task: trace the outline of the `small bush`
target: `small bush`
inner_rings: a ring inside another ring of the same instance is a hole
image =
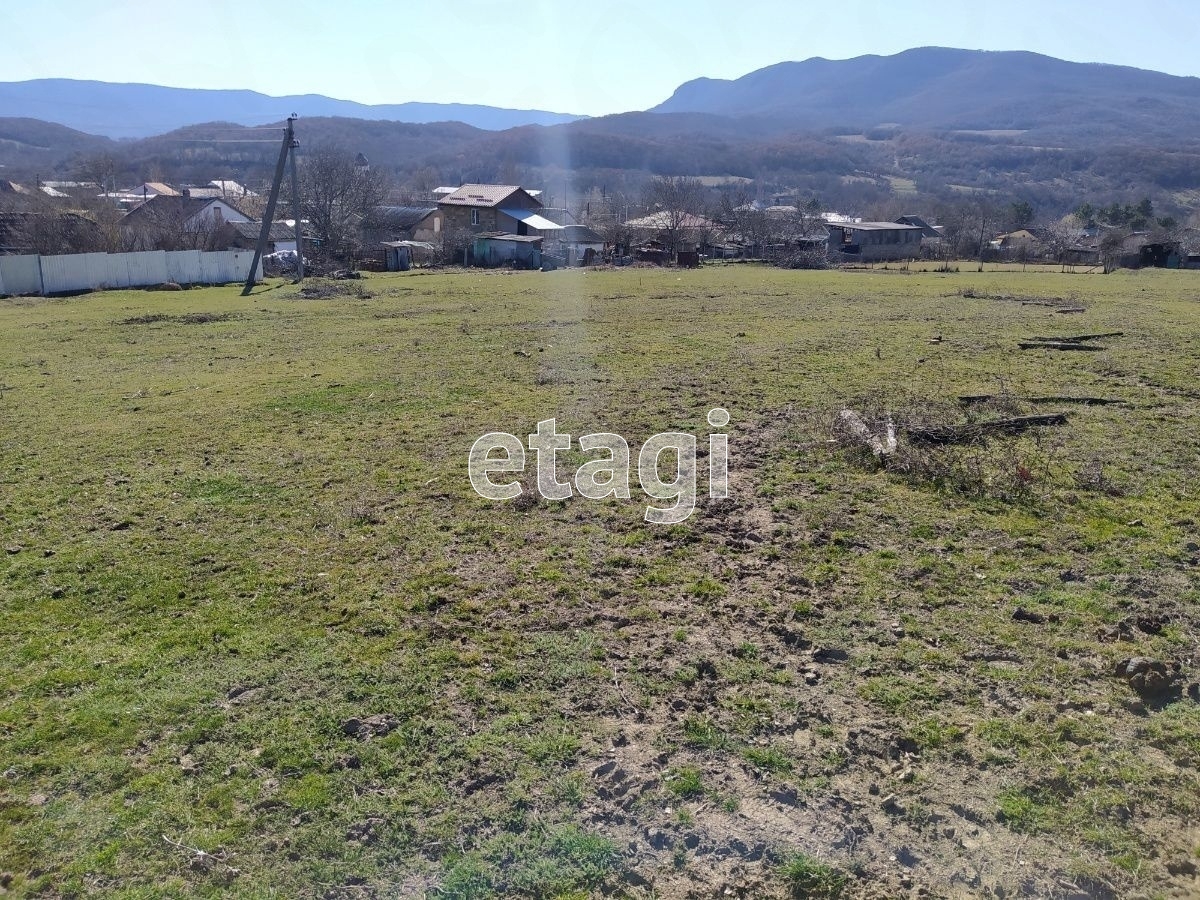
[[[1035,489],[1046,481],[1051,468],[1047,452],[1039,439],[1031,446],[1011,435],[980,435],[977,439],[951,444],[922,443],[908,436],[915,431],[981,423],[1018,414],[1024,411],[1012,398],[1001,396],[965,411],[956,404],[925,398],[913,398],[886,408],[876,400],[851,402],[846,405],[858,413],[872,435],[885,435],[889,421],[894,426],[898,444],[892,454],[878,457],[838,416],[834,416],[833,438],[854,464],[867,470],[883,470],[913,485],[961,496],[1009,502],[1027,502],[1035,498]]]

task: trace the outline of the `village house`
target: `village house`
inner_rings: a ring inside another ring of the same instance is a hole
[[[1042,229],[1026,228],[998,235],[990,242],[990,246],[995,250],[1007,255],[1023,255],[1028,256],[1040,253],[1044,248],[1047,236]]]
[[[66,199],[78,201],[92,198],[100,189],[100,185],[93,182],[63,181],[39,181],[38,186],[42,193],[56,199]]]
[[[936,226],[929,224],[926,220],[919,216],[910,214],[901,216],[896,219],[897,224],[909,225],[921,228],[923,241],[938,241],[942,239],[943,234],[940,226]]]
[[[864,262],[918,258],[921,254],[922,228],[918,226],[888,222],[856,222],[835,224],[827,223],[829,253],[846,261],[860,261]]]
[[[195,198],[176,195],[156,195],[127,213],[121,221],[121,228],[127,244],[134,250],[223,249],[220,245],[227,245],[233,235],[226,225],[250,222],[251,218],[227,201],[213,198]]]
[[[117,191],[107,191],[99,195],[117,206],[128,209],[132,209],[156,196],[182,196],[182,192],[162,182],[146,182],[130,188]]]
[[[1122,241],[1116,254],[1116,264],[1121,268],[1137,269],[1142,268],[1184,268],[1187,264],[1187,254],[1182,250],[1180,242],[1172,240],[1154,238],[1145,232],[1134,232]]]
[[[227,241],[216,240],[223,245],[220,249],[256,249],[262,226],[261,221],[228,222],[229,237]],[[294,225],[287,222],[276,221],[272,223],[269,232],[265,253],[270,254],[281,252],[293,251],[297,249]]]
[[[146,199],[157,196],[181,196],[182,192],[163,182],[146,182],[135,187],[131,188],[123,192],[139,195]]]
[[[97,223],[83,216],[71,212],[13,211],[0,212],[0,255],[17,254],[63,254],[104,250],[104,238]]]
[[[583,225],[565,225],[556,235],[555,253],[563,257],[567,266],[592,265],[602,260],[605,247],[605,243],[602,237],[592,229]]]
[[[543,206],[536,197],[518,185],[466,184],[439,200],[436,207],[442,212],[443,229],[450,232],[467,231],[475,234],[494,233],[505,233],[527,236],[545,235],[563,227],[540,214]]]
[[[529,269],[536,269],[542,267],[542,237],[535,235],[519,235],[511,233],[482,234],[475,238],[471,248],[470,260],[472,264],[490,267],[503,266],[511,266]]]
[[[380,206],[373,209],[363,222],[363,244],[368,247],[399,241],[413,241],[431,243],[440,238],[444,214],[436,205],[408,205],[404,206]]]
[[[235,181],[226,179],[210,180],[205,186],[188,186],[180,188],[180,193],[196,198],[204,198],[211,199],[216,198],[234,201],[247,198],[254,198],[259,195]]]
[[[649,254],[646,258],[656,260],[654,252],[646,248],[662,248],[668,257],[673,252],[698,252],[717,238],[720,227],[719,223],[702,215],[662,210],[642,217],[628,220],[624,225]]]

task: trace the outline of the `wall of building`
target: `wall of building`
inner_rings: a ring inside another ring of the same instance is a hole
[[[188,221],[188,227],[199,230],[217,227],[223,222],[235,222],[239,223],[252,221],[247,216],[220,200],[216,200],[199,214]]]
[[[444,227],[444,214],[442,210],[437,210],[424,218],[413,228],[411,240],[434,243],[440,240],[442,231]]]
[[[443,228],[450,231],[458,231],[463,230],[475,233],[495,232],[503,230],[500,226],[500,214],[498,209],[448,205],[441,208],[443,213]],[[472,224],[472,211],[478,211],[478,224]]]
[[[846,261],[860,260],[866,262],[915,258],[920,256],[922,235],[919,229],[873,230],[860,230],[837,228],[831,228],[830,250],[838,253]],[[855,246],[859,248],[857,253],[848,253],[843,250],[849,246]],[[847,234],[850,241],[844,240]]]
[[[536,268],[541,266],[541,249],[535,242],[509,241],[492,238],[475,240],[472,250],[472,261],[474,265],[489,266],[509,265],[515,262],[528,267]]]

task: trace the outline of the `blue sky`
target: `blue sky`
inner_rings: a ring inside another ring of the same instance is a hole
[[[804,3],[767,0],[659,2],[524,0],[392,0],[386,3],[367,0],[296,0],[272,5],[250,0],[125,0],[115,5],[83,0],[2,1],[0,81],[63,77],[211,88],[248,88],[271,94],[316,93],[363,102],[468,102],[596,115],[645,108],[661,102],[682,82],[700,76],[731,78],[776,62],[819,56],[841,58],[931,45],[998,50],[1030,50],[1072,60],[1129,65],[1183,75],[1200,75],[1200,4],[1192,0],[1165,0],[1144,12],[1135,4],[1107,0],[1011,1],[994,4],[909,0]]]

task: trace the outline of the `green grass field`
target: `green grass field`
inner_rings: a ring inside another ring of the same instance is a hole
[[[1194,273],[973,272],[788,272],[745,265],[676,270],[376,275],[317,300],[276,282],[243,299],[236,287],[0,301],[0,888],[14,896],[483,897],[1187,897],[1200,893],[1200,704],[1195,699],[1200,553],[1195,475],[1200,469],[1200,278]],[[708,441],[707,411],[729,409],[731,500],[704,502],[682,526],[650,526],[636,480],[631,500],[491,503],[472,493],[465,464],[472,441],[489,430],[525,436],[545,417],[576,438],[565,468],[580,464],[579,434],[614,430],[636,448],[655,432],[678,430]],[[1069,423],[957,447],[911,447],[902,428],[1063,410]],[[834,427],[842,407],[901,424],[901,452],[883,467]],[[1169,689],[1144,698],[1112,673],[1120,659],[1147,655],[1168,666]],[[1095,353],[1016,349],[1023,338],[1110,332]]]

